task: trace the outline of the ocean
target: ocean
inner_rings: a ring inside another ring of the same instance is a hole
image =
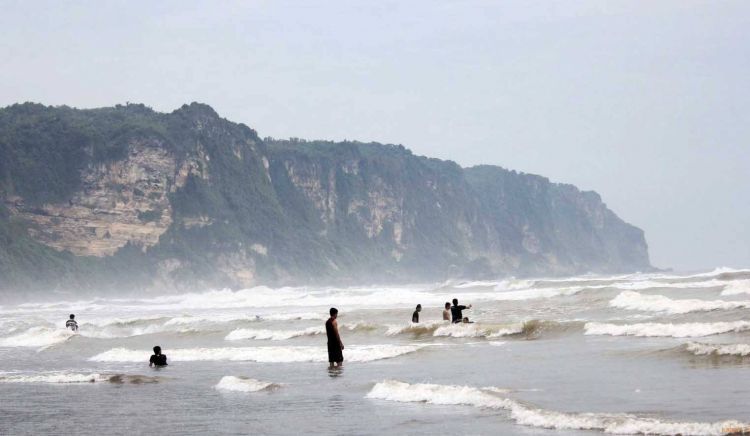
[[[102,297],[77,301],[53,295],[46,300],[0,306],[3,328],[0,337],[0,435],[266,434],[565,435],[608,434],[717,435],[750,428],[750,270],[722,269],[690,275],[660,273],[521,280],[465,281],[397,286],[252,288],[142,297]],[[345,362],[342,369],[328,369],[324,325],[329,307],[338,307]],[[442,322],[443,305],[454,298],[473,308],[463,313],[474,323],[453,325]],[[166,368],[149,368],[148,361],[154,345],[161,346],[170,363]],[[63,328],[70,312],[75,314],[80,327],[77,335]],[[419,325],[409,321],[417,303],[423,306]]]

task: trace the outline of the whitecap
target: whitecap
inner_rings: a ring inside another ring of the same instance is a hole
[[[735,322],[696,323],[652,323],[618,324],[590,322],[585,324],[584,328],[586,335],[634,336],[644,337],[674,337],[678,338],[687,337],[699,337],[731,332],[738,332],[750,330],[750,322],[746,321],[733,321]]]
[[[170,361],[251,361],[265,363],[325,362],[329,361],[325,347],[304,346],[265,346],[258,347],[193,348],[165,350]],[[428,345],[400,345],[382,344],[380,345],[357,345],[346,348],[344,352],[345,361],[352,362],[365,362],[393,358],[415,352]],[[114,348],[89,358],[90,361],[109,362],[146,362],[150,354],[148,350],[137,350],[122,348]]]
[[[750,280],[740,280],[727,283],[721,293],[721,295],[727,296],[743,294],[750,294]]]
[[[434,331],[433,335],[439,337],[455,337],[459,338],[476,337],[495,338],[522,333],[525,330],[523,324],[511,326],[497,326],[485,325],[477,323],[456,323],[440,326]]]
[[[749,425],[736,421],[727,421],[711,423],[695,422],[671,422],[629,414],[599,413],[566,413],[542,409],[505,397],[498,396],[508,391],[492,387],[488,388],[479,388],[467,386],[428,384],[412,384],[392,380],[388,380],[376,384],[365,398],[401,402],[413,402],[443,405],[463,405],[486,409],[509,411],[510,418],[520,425],[541,428],[579,430],[598,430],[611,434],[698,435],[722,435],[734,428],[747,428]]]
[[[231,341],[251,339],[264,340],[285,340],[297,337],[304,336],[318,335],[326,333],[323,326],[319,327],[312,327],[302,330],[279,330],[257,329],[236,329],[230,332],[225,338],[226,341]]]
[[[137,375],[113,374],[87,373],[55,372],[46,372],[48,373],[28,374],[14,374],[8,375],[4,374],[0,374],[0,383],[34,383],[57,384],[70,384],[103,382],[118,383],[131,383],[135,384],[146,383],[153,383],[160,380],[156,377]]]
[[[0,347],[44,347],[53,345],[67,341],[77,334],[70,330],[61,328],[37,327],[33,327],[20,334],[2,338],[0,338]]]
[[[257,380],[252,378],[232,376],[224,376],[214,388],[218,390],[237,392],[257,392],[267,390],[271,390],[280,387],[281,385],[275,383]]]
[[[686,350],[696,355],[733,356],[743,357],[750,356],[750,344],[710,344],[695,342],[691,342],[685,345]]]
[[[699,311],[727,310],[750,307],[750,301],[734,301],[712,300],[690,299],[672,299],[662,295],[648,295],[630,291],[623,291],[608,303],[610,306],[629,310],[635,310],[657,312],[663,312],[671,314],[682,314]]]

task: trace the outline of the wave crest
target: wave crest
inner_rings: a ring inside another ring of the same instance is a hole
[[[582,413],[567,413],[547,410],[528,405],[515,400],[497,395],[506,391],[495,388],[479,388],[466,386],[427,384],[411,384],[393,380],[388,380],[376,384],[365,398],[402,402],[417,402],[444,405],[463,405],[486,409],[509,411],[511,417],[517,424],[540,428],[582,430],[598,430],[608,433],[618,434],[691,435],[724,435],[733,429],[749,427],[738,421],[728,421],[712,423],[692,422],[670,422],[628,414]]]
[[[77,334],[70,330],[61,328],[37,327],[33,327],[20,334],[4,338],[0,338],[0,347],[46,347],[65,342]]]
[[[612,300],[608,304],[613,307],[630,310],[635,310],[655,312],[665,312],[671,314],[682,314],[700,311],[727,310],[750,307],[750,301],[735,301],[688,299],[672,299],[662,295],[647,295],[632,291],[623,291]]]
[[[228,376],[224,376],[214,388],[218,390],[237,392],[250,392],[269,391],[281,387],[281,385],[276,383],[268,382],[246,377]]]
[[[326,347],[300,346],[264,346],[260,347],[193,348],[165,350],[168,357],[171,361],[250,361],[267,363],[328,362]],[[377,360],[393,358],[418,351],[428,345],[399,345],[384,344],[380,345],[364,345],[347,347],[344,353],[346,362],[368,362]],[[114,348],[89,358],[90,361],[107,362],[146,362],[150,354],[149,350],[137,350],[122,348]]]
[[[743,357],[750,356],[750,344],[710,344],[695,342],[690,342],[684,346],[686,350],[697,356],[730,356]]]
[[[678,324],[666,323],[647,323],[625,324],[616,324],[592,322],[586,323],[584,327],[586,335],[636,336],[641,337],[674,337],[679,338],[707,336],[731,332],[738,332],[750,330],[750,322],[746,321],[733,321],[735,322],[696,323],[682,323]]]
[[[131,384],[154,383],[159,382],[161,378],[141,375],[113,374],[107,374],[91,373],[87,374],[81,373],[56,373],[51,373],[28,375],[8,375],[0,376],[0,383],[36,383],[59,384],[91,383],[100,382],[108,382],[118,384],[131,383]]]

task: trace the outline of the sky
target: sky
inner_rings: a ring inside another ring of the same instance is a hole
[[[599,192],[609,207],[625,220],[645,230],[653,265],[681,270],[710,269],[717,266],[750,267],[750,1],[643,0],[639,1],[418,1],[140,1],[0,1],[0,107],[23,101],[88,108],[128,102],[143,103],[159,111],[171,111],[192,100],[212,105],[222,117],[254,127],[263,137],[374,141],[401,144],[422,155],[453,160],[462,165],[494,164]]]

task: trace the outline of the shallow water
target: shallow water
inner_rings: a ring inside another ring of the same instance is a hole
[[[597,433],[720,434],[750,421],[750,386],[746,382],[750,364],[750,272],[723,269],[704,274],[685,276],[658,274],[542,280],[463,282],[379,288],[260,288],[143,298],[37,302],[0,307],[7,329],[0,337],[0,434],[135,434],[157,432],[163,434],[446,434],[593,434]],[[327,369],[323,324],[329,306],[339,307],[346,363],[342,370]],[[464,313],[476,323],[449,327],[440,321],[442,304],[455,296],[475,308]],[[161,345],[171,366],[152,370],[147,364],[152,345]],[[68,313],[75,313],[81,327],[75,336],[62,329]],[[408,322],[417,302],[424,306],[419,327]]]

